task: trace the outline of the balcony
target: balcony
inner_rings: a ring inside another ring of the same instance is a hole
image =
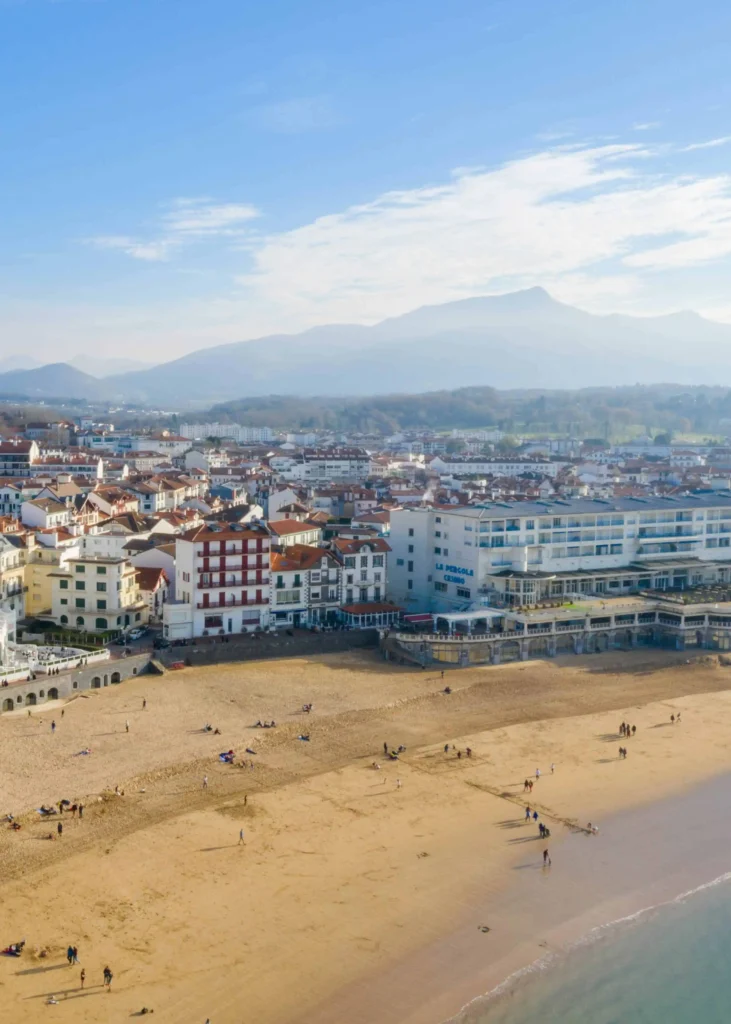
[[[214,590],[238,587],[269,587],[270,577],[264,577],[257,581],[256,578],[252,579],[245,579],[231,580],[223,582],[201,582],[197,583],[197,590]]]
[[[208,572],[254,570],[258,569],[269,568],[269,560],[260,555],[247,558],[232,559],[224,556],[210,556],[209,561],[216,561],[217,565],[201,566],[196,567],[198,573]]]
[[[269,604],[269,597],[262,597],[261,601],[251,600],[244,601],[240,599],[232,601],[230,600],[225,603],[212,604],[205,604],[199,601],[196,605],[196,609],[214,612],[227,608],[242,607],[260,607]]]

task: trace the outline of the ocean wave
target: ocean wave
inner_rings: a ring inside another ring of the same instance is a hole
[[[443,1024],[454,1024],[459,1021],[472,1010],[483,1007],[509,992],[518,982],[532,975],[547,971],[558,961],[564,959],[576,950],[590,945],[606,937],[608,933],[635,922],[666,907],[681,904],[697,894],[731,881],[731,870],[711,880],[670,898],[594,927],[583,936],[568,943],[560,949],[548,952],[535,960],[511,973],[501,982],[487,992],[473,998]]]

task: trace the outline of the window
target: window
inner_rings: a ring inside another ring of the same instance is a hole
[[[190,582],[190,573],[184,572],[183,572],[182,576],[183,582]],[[202,574],[205,576],[208,574]]]
[[[100,629],[107,629],[107,622],[106,618],[101,617],[97,617],[95,621],[95,628]]]
[[[223,628],[223,621],[222,616],[214,615],[210,615],[205,617],[204,621],[204,625],[206,629],[215,628]]]
[[[353,590],[349,588],[346,592],[346,603],[352,603],[353,599]]]
[[[408,547],[408,553],[410,553],[410,554],[414,552],[414,546],[413,544],[409,544]]]
[[[531,519],[525,521],[525,529],[529,531],[535,529],[535,521]]]
[[[360,561],[360,566],[363,567],[367,567],[368,565],[368,556],[361,556]]]
[[[407,567],[407,571],[411,574],[414,570],[414,565],[413,561],[409,561]]]
[[[354,580],[354,574],[348,574],[346,580],[347,584],[353,584]]]
[[[298,588],[297,590],[282,590],[277,592],[277,604],[300,604],[301,592]]]
[[[435,531],[435,537],[437,538],[441,538],[441,531]]]
[[[75,571],[78,573],[84,573],[85,571],[85,567],[86,566],[77,564],[75,567]]]
[[[440,592],[446,592],[448,588],[446,583],[440,582],[438,581],[434,583],[434,587],[435,591]]]
[[[397,566],[403,566],[404,564],[404,559],[402,558],[397,558],[396,562]]]
[[[61,598],[60,600],[60,604],[63,605],[68,605],[68,599],[66,598]]]
[[[61,614],[60,619],[61,624],[67,624],[68,622],[68,616],[66,615],[62,615]]]
[[[107,605],[106,600],[99,599],[98,601],[97,599],[97,609],[100,610],[106,610]]]
[[[311,599],[314,601],[319,601],[320,599],[320,592],[318,591],[312,591],[311,594]]]
[[[374,576],[374,582],[379,583],[381,582],[382,578],[382,574],[380,573],[375,573]]]
[[[106,583],[104,582],[97,582],[96,587],[97,592],[106,592]],[[77,589],[79,589],[78,582],[77,584]]]
[[[63,580],[60,580],[60,589],[65,589],[65,590],[69,588],[69,581],[65,579],[61,579]]]
[[[82,628],[84,627],[84,619],[82,616],[78,616],[77,618],[76,616],[76,626]]]
[[[108,572],[105,566],[97,566],[96,570],[98,575],[104,575]]]
[[[442,549],[442,553],[444,556],[448,556],[449,552],[448,548],[444,548]]]
[[[434,553],[437,555],[441,555],[441,547],[435,547],[434,549]]]
[[[79,609],[84,609],[85,607],[85,599],[83,598],[77,598],[75,601],[75,607]]]
[[[466,598],[470,598],[471,592],[469,588],[457,587],[456,589],[456,593],[458,597]]]
[[[381,597],[381,588],[377,586],[374,589],[374,600],[376,601],[380,601]]]
[[[294,577],[294,581],[293,586],[298,588],[301,587],[301,574],[297,573],[296,573]]]
[[[355,568],[356,562],[355,557],[345,557],[344,564],[346,568]]]
[[[408,532],[408,536],[413,537],[414,535],[414,530],[413,528],[409,528]]]
[[[414,580],[410,579],[407,582],[407,589],[409,590],[413,590],[413,581]]]
[[[440,516],[436,516],[435,518],[435,522],[437,523],[441,523],[442,521],[441,517]]]

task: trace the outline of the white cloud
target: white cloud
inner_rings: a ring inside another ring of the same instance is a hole
[[[661,122],[657,121],[651,122],[641,122],[633,124],[632,129],[635,131],[646,131],[656,129],[661,126]]]
[[[167,260],[174,246],[172,240],[162,240],[145,242],[137,240],[127,236],[99,236],[90,240],[91,244],[100,249],[117,250],[136,259],[149,262],[158,262]]]
[[[308,225],[261,240],[253,250],[254,269],[239,280],[257,307],[286,310],[304,325],[341,319],[372,321],[422,305],[529,285],[565,281],[561,291],[570,301],[572,275],[582,274],[581,295],[588,296],[593,279],[598,297],[606,293],[606,280],[629,279],[626,289],[637,290],[636,271],[699,263],[731,253],[731,176],[704,178],[654,176],[648,172],[653,151],[636,145],[616,144],[593,147],[560,147],[516,160],[492,170],[461,173],[448,183],[384,194],[371,202],[322,217]]]
[[[145,240],[123,235],[99,236],[89,240],[90,244],[102,249],[118,250],[133,258],[151,262],[167,260],[186,243],[201,239],[226,236],[240,238],[248,222],[259,216],[259,211],[251,205],[234,203],[217,204],[206,197],[191,198],[181,197],[171,201],[166,212],[161,219],[161,237]]]
[[[690,144],[685,146],[680,149],[680,152],[687,152],[719,147],[731,142],[731,136],[724,136],[701,142]]]

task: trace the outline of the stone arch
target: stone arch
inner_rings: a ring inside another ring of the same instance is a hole
[[[521,653],[520,643],[517,641],[510,640],[500,643],[500,657],[501,661],[512,661],[520,659]]]
[[[28,693],[25,698],[25,706],[35,706],[37,702],[36,693]]]
[[[91,683],[92,688],[101,688],[101,678],[98,676],[93,676]]]
[[[111,675],[111,684],[117,684],[121,682],[121,676],[120,672],[113,672]]]
[[[548,638],[544,636],[535,637],[530,640],[528,648],[530,656],[535,657],[539,657],[548,653]]]
[[[76,619],[76,626],[82,628],[84,627],[84,620],[83,616],[77,616]]]
[[[59,690],[55,687],[51,687],[48,691],[48,700],[57,700],[59,697]]]
[[[594,635],[594,650],[598,653],[608,650],[610,643],[610,639],[608,633],[604,632],[600,632],[595,634]]]
[[[3,701],[2,710],[5,712],[14,710],[14,702],[12,698],[8,698]]]
[[[556,653],[574,653],[575,636],[570,633],[564,633],[556,635]]]
[[[95,621],[95,629],[107,629],[107,619],[103,617],[97,617]]]
[[[39,698],[44,698],[46,695],[44,690],[42,689],[40,690],[39,691]]]
[[[68,624],[68,616],[64,614],[60,616],[60,623],[64,625]]]

